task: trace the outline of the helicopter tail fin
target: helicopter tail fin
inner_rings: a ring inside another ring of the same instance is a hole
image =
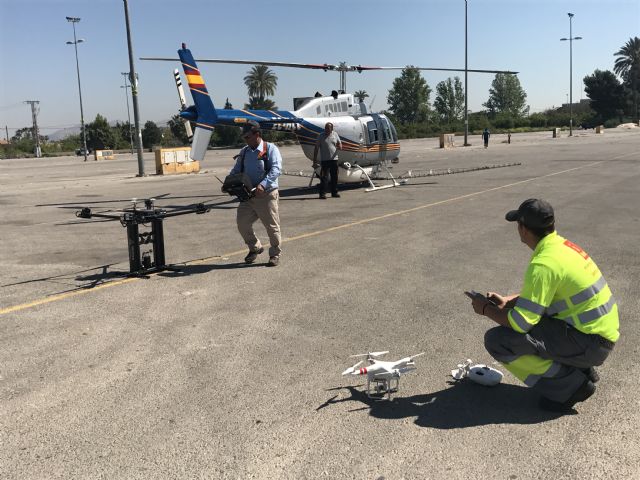
[[[183,42],[181,49],[178,52],[191,93],[195,105],[187,108],[180,113],[182,117],[195,122],[195,128],[190,156],[191,159],[200,161],[204,158],[214,126],[217,122],[217,116],[215,108],[207,90],[206,86],[195,61],[190,51]]]

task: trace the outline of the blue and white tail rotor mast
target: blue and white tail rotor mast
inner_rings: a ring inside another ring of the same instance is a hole
[[[342,148],[338,155],[340,166],[338,179],[340,183],[369,183],[368,191],[401,185],[392,175],[388,167],[389,162],[397,162],[400,150],[397,133],[391,121],[385,115],[369,112],[365,104],[355,100],[354,95],[346,93],[346,73],[350,71],[362,72],[368,70],[400,70],[406,67],[379,67],[347,65],[343,62],[337,65],[325,64],[308,64],[244,60],[198,59],[196,62],[276,66],[340,72],[340,91],[333,91],[332,95],[294,98],[294,111],[219,109],[215,108],[192,53],[184,43],[178,54],[195,104],[187,108],[179,75],[174,72],[181,106],[180,116],[187,122],[192,121],[195,126],[190,157],[200,161],[204,158],[213,129],[217,126],[240,126],[250,120],[257,121],[264,130],[286,131],[295,134],[306,157],[312,161],[317,138],[322,133],[327,122],[331,122],[342,143]],[[386,172],[386,177],[393,183],[379,187],[373,184],[372,178],[379,178],[381,172]],[[464,69],[416,67],[420,70],[430,70],[460,72]],[[518,73],[508,71],[486,70],[466,70],[470,72],[493,73]],[[177,61],[173,58],[143,57],[142,60],[163,61]]]

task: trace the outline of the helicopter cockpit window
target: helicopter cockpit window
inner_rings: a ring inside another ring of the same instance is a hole
[[[375,122],[371,121],[367,123],[367,127],[369,135],[369,143],[375,143],[379,142],[378,131],[376,127]]]
[[[386,138],[388,141],[392,139],[391,131],[390,128],[390,124],[387,118],[382,118],[382,120],[384,131]],[[393,140],[395,141],[395,137]]]
[[[398,140],[397,132],[393,124],[389,121],[390,129],[391,127],[392,137],[394,142],[397,142]]]

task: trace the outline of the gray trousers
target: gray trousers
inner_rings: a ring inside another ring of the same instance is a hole
[[[584,334],[560,320],[545,317],[526,334],[519,333],[510,328],[499,326],[488,330],[485,335],[485,347],[491,355],[519,378],[543,396],[555,401],[564,402],[583,384],[587,377],[582,370],[602,364],[614,347],[598,335]],[[527,375],[527,369],[531,365],[539,367],[543,358],[549,366],[545,372],[538,370],[533,374]]]
[[[237,210],[237,227],[243,239],[251,251],[258,251],[262,246],[260,241],[256,236],[252,225],[260,218],[266,230],[270,240],[269,257],[278,257],[281,253],[281,236],[278,204],[279,196],[278,190],[276,189],[261,197],[253,197],[245,202],[241,202]]]

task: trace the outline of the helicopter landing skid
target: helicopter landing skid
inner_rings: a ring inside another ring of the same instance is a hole
[[[365,177],[369,184],[370,188],[365,189],[365,192],[370,192],[384,189],[388,188],[397,187],[401,185],[393,176],[389,169],[385,164],[381,165],[386,171],[388,175],[392,182],[391,184],[376,186],[373,182],[370,176],[363,168],[356,164],[351,166],[354,169],[359,169],[362,175]],[[378,166],[378,170],[381,168]]]

